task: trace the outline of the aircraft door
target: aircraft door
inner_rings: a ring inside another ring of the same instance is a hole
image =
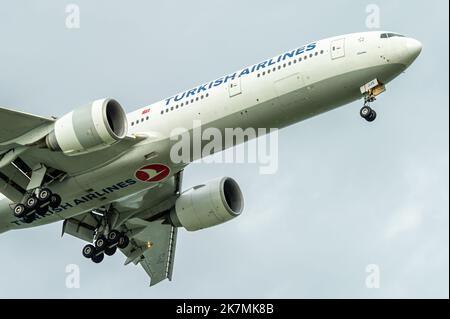
[[[338,39],[331,41],[331,48],[330,46],[331,57],[333,60],[345,57],[345,38],[340,38],[342,39]]]
[[[241,84],[241,78],[239,77],[232,80],[228,83],[228,87],[229,95],[230,98],[238,95],[242,93]]]

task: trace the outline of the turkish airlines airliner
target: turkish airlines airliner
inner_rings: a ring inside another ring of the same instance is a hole
[[[377,115],[372,105],[378,95],[384,92],[387,84],[407,69],[420,54],[422,47],[419,41],[396,33],[376,31],[343,35],[309,43],[276,56],[182,92],[127,114],[116,100],[110,98],[100,99],[58,118],[45,118],[0,107],[0,191],[5,197],[0,203],[0,233],[62,221],[62,232],[89,242],[82,250],[83,256],[98,264],[108,255],[112,255],[119,249],[126,257],[125,263],[141,264],[151,278],[151,285],[172,277],[177,231],[180,227],[194,231],[220,224],[239,216],[243,209],[243,196],[236,181],[226,176],[209,181],[185,191],[181,190],[183,168],[203,155],[190,154],[187,161],[174,162],[171,150],[175,143],[174,133],[178,127],[191,135],[197,122],[201,122],[202,129],[214,128],[223,133],[228,128],[282,128],[357,100],[362,99],[361,117],[368,122],[374,121]],[[211,154],[244,141],[237,140],[230,145],[225,144],[221,149],[212,149]],[[203,146],[209,141],[201,141]]]

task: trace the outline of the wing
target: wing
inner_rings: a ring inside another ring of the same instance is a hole
[[[0,192],[14,202],[20,201],[28,188],[36,183],[30,183],[34,171],[45,165],[45,181],[51,181],[66,174],[75,175],[84,171],[103,166],[125,154],[132,147],[143,140],[150,139],[154,140],[159,138],[144,134],[129,136],[115,144],[103,150],[77,156],[67,156],[61,152],[52,151],[46,148],[39,147],[40,143],[53,129],[55,120],[7,109],[0,107]]]
[[[54,121],[54,120],[26,113],[15,111],[0,107],[0,150],[11,148],[11,144],[15,144],[14,142],[19,138],[23,136],[32,131],[36,131],[37,129],[50,126]]]
[[[111,219],[114,228],[127,233],[131,243],[125,249],[120,249],[126,257],[125,265],[132,264],[140,264],[151,278],[150,286],[152,286],[166,279],[172,280],[177,234],[177,228],[165,223],[162,216],[172,208],[181,188],[182,172],[164,182],[158,187],[147,190],[119,202],[113,203],[110,209],[115,214]],[[100,226],[102,220],[95,214],[91,212],[64,221],[63,234],[66,233],[89,242],[93,241],[96,229]]]

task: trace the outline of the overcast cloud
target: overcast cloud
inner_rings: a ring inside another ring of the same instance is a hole
[[[61,223],[23,231],[10,232],[0,235],[0,297],[127,298],[265,297],[310,298],[449,297],[449,184],[448,1],[372,1],[381,8],[381,27],[420,39],[424,46],[422,54],[407,72],[390,84],[375,106],[380,118],[370,125],[359,118],[360,101],[279,131],[279,171],[273,175],[260,175],[257,165],[193,164],[185,172],[184,189],[221,175],[231,175],[240,183],[247,201],[244,214],[232,222],[196,233],[181,231],[178,240],[173,282],[166,281],[149,289],[147,274],[139,266],[123,266],[124,256],[117,254],[97,266],[81,256],[82,241],[69,236],[60,238]],[[159,1],[74,1],[81,10],[81,29],[65,28],[67,2],[57,0],[1,1],[0,8],[0,105],[45,116],[60,116],[85,103],[104,96],[114,97],[129,111],[305,43],[330,36],[366,30],[366,7],[370,1]],[[79,264],[81,273],[81,289],[68,289],[65,284],[67,264]],[[381,272],[380,289],[366,288],[366,266],[377,264]]]

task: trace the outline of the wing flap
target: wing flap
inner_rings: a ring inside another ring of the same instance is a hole
[[[140,263],[141,265],[151,278],[150,286],[152,286],[166,279],[171,280],[172,276],[177,234],[177,228],[167,224],[163,224],[162,220],[150,222],[137,218],[133,218],[125,223],[132,231],[130,248],[121,251],[128,257],[125,264],[134,263]]]

